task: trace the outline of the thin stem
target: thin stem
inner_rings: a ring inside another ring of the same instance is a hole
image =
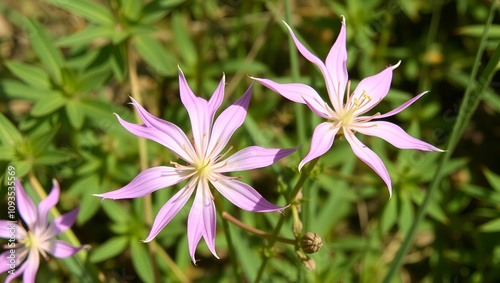
[[[231,222],[242,229],[252,233],[261,237],[267,239],[271,237],[271,234],[250,226],[240,221],[228,213],[223,211],[222,216],[223,218]],[[291,244],[295,245],[296,244],[296,240],[282,237],[278,236],[276,240],[283,243]]]
[[[443,176],[443,170],[450,158],[466,126],[469,122],[481,98],[481,95],[485,87],[491,80],[496,66],[500,60],[500,44],[492,56],[479,80],[479,85],[474,82],[478,71],[479,63],[485,48],[488,31],[492,23],[492,21],[499,1],[493,1],[491,8],[489,17],[485,26],[476,57],[473,69],[471,73],[470,80],[467,88],[455,123],[451,134],[448,140],[447,151],[443,156],[440,162],[433,180],[430,185],[424,200],[420,206],[415,219],[400,249],[399,249],[383,282],[388,283],[400,267],[403,257],[407,254],[413,241],[414,236],[419,225],[426,214],[427,207],[434,193],[440,184]],[[475,94],[471,93],[475,87]]]
[[[228,246],[228,248],[233,269],[233,270],[235,274],[236,282],[242,282],[241,277],[242,279],[242,273],[238,263],[236,254],[229,227],[227,220],[228,219],[224,217],[224,214],[228,214],[225,211],[223,204],[218,193],[214,193],[214,201],[218,212],[221,216],[223,218],[222,222],[225,235]]]
[[[156,247],[156,243],[157,242],[153,241],[149,243],[155,246],[154,248],[159,257],[166,263],[181,282],[185,283],[190,282],[190,281],[169,255],[162,249],[161,248],[157,249]]]
[[[254,282],[258,283],[261,279],[266,266],[271,257],[270,252],[273,248],[276,241],[279,233],[286,219],[287,214],[280,218],[274,229],[269,240],[268,244],[265,249],[268,252],[264,252],[264,257],[259,269],[257,276]],[[317,163],[319,159],[319,157],[310,162],[301,175],[295,186],[292,191],[288,194],[286,198],[287,202],[291,202],[297,195],[303,186],[309,175],[312,170]],[[291,206],[295,206],[296,204],[291,203]]]
[[[133,49],[129,46],[127,54],[128,58],[128,66],[131,90],[131,95],[138,103],[142,105],[142,98],[140,94],[140,88],[138,79],[137,70],[136,59],[133,53]],[[146,140],[138,136],[139,157],[140,161],[140,166],[142,172],[148,168],[147,149]],[[143,198],[144,204],[145,222],[148,227],[151,227],[153,223],[152,210],[152,199],[150,193]],[[159,273],[158,268],[156,264],[155,250],[156,244],[154,243],[149,245],[148,246],[149,254],[151,261],[153,265],[154,275],[154,282],[159,282]],[[135,117],[137,122],[142,123],[141,119],[136,110],[135,112]]]

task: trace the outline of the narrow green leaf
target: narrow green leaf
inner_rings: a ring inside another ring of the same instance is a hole
[[[49,3],[69,11],[77,14],[83,17],[92,22],[97,23],[103,25],[113,26],[115,21],[113,16],[111,12],[105,7],[93,1],[71,0],[72,1],[49,0],[45,0]]]
[[[412,203],[408,197],[403,194],[401,195],[400,196],[400,209],[399,213],[398,224],[399,228],[403,234],[406,234],[409,230],[413,221],[414,217],[414,213]]]
[[[110,64],[114,74],[115,74],[116,78],[121,82],[123,82],[125,78],[128,71],[126,55],[126,50],[124,44],[118,44],[120,45],[112,46],[111,49],[111,59]]]
[[[156,72],[161,75],[171,75],[175,73],[175,68],[176,64],[175,60],[172,55],[167,52],[160,42],[153,38],[149,36],[138,36],[136,41],[134,45],[137,50],[143,57],[152,69]]]
[[[130,239],[131,252],[132,262],[136,271],[143,282],[154,282],[154,275],[151,260],[148,254],[147,248],[146,244],[138,242],[138,239]]]
[[[496,218],[498,219],[495,219],[485,223],[479,227],[479,230],[483,232],[500,232],[500,218]]]
[[[474,37],[481,37],[484,31],[486,25],[480,24],[476,25],[470,25],[461,27],[457,29],[457,34],[469,36]],[[488,38],[500,38],[500,25],[496,24],[494,24],[490,26],[488,33]]]
[[[40,89],[32,87],[18,81],[12,80],[4,80],[0,82],[0,93],[4,93],[8,98],[13,98],[30,100],[35,101],[49,95],[54,95],[58,93],[54,91],[47,89]]]
[[[177,6],[184,2],[184,0],[154,0],[145,5],[141,12],[140,22],[144,24],[151,24],[155,22],[163,17]]]
[[[32,168],[32,164],[30,161],[22,160],[16,160],[18,161],[13,161],[9,164],[14,167],[15,167],[16,174],[16,178],[21,178],[27,175],[28,173]]]
[[[129,242],[129,238],[126,236],[117,236],[119,237],[114,237],[101,244],[94,249],[91,250],[89,260],[94,263],[98,263],[108,259],[112,258],[121,253],[125,250]]]
[[[46,31],[34,20],[27,20],[27,27],[33,49],[37,53],[38,57],[42,63],[53,76],[57,82],[61,82],[61,77],[60,70],[64,64],[64,58],[61,51],[52,45],[52,41],[49,37]]]
[[[66,98],[64,97],[60,94],[56,94],[54,95],[50,95],[43,98],[38,101],[34,106],[31,111],[32,116],[43,116],[52,113],[57,110],[61,108],[66,102]]]
[[[118,203],[110,200],[109,200],[102,202],[102,206],[105,212],[108,216],[111,219],[115,222],[120,223],[127,223],[129,222],[131,217],[129,212]]]
[[[116,31],[113,26],[99,26],[89,25],[83,30],[79,32],[63,37],[55,42],[59,46],[72,46],[80,44],[87,44],[96,39],[101,38],[111,38]]]
[[[21,134],[8,118],[6,117],[0,111],[0,140],[4,146],[15,146],[21,143],[23,139]]]
[[[0,160],[3,161],[9,161],[13,160],[16,156],[16,151],[14,147],[10,145],[0,145]]]
[[[119,2],[122,9],[124,15],[129,19],[134,21],[138,19],[139,18],[143,2],[142,0],[120,0]]]
[[[500,176],[496,174],[489,170],[490,169],[485,168],[483,171],[490,185],[498,192],[500,192]]]
[[[390,199],[389,201],[388,199],[382,213],[380,227],[382,235],[383,234],[387,233],[394,225],[396,222],[398,214],[397,199]]]
[[[49,89],[50,87],[50,78],[46,71],[40,68],[30,65],[18,62],[10,61],[5,62],[8,69],[13,73],[20,79],[26,83],[36,88]]]
[[[186,65],[190,66],[194,66],[197,61],[198,55],[194,44],[190,36],[190,33],[185,24],[183,20],[182,14],[178,13],[174,13],[172,16],[172,25],[175,41],[181,56],[182,56]]]
[[[71,124],[74,129],[79,129],[82,127],[84,120],[84,111],[80,104],[82,103],[79,101],[73,100],[69,100],[67,104],[65,106],[66,113],[69,119],[70,124]]]
[[[45,150],[44,152],[34,158],[34,164],[39,165],[54,165],[69,161],[72,157],[66,152],[61,150]]]

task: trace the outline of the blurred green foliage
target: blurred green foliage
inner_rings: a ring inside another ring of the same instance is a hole
[[[486,0],[428,1],[403,0],[301,1],[183,0],[9,1],[0,2],[0,171],[4,177],[9,165],[15,166],[17,177],[22,178],[33,172],[47,189],[53,176],[60,180],[62,191],[59,209],[66,211],[80,205],[75,233],[81,242],[92,246],[85,265],[41,264],[38,280],[60,282],[71,278],[89,282],[97,278],[104,282],[152,282],[157,272],[161,281],[235,282],[222,225],[218,225],[216,248],[221,259],[214,259],[203,242],[197,249],[198,267],[190,264],[186,235],[186,224],[189,202],[157,237],[156,271],[148,254],[148,245],[138,242],[146,237],[150,228],[145,225],[145,208],[142,199],[104,202],[90,195],[118,189],[131,181],[140,171],[138,139],[123,129],[111,113],[117,113],[127,121],[136,122],[133,111],[126,104],[131,93],[130,66],[137,70],[139,88],[148,111],[187,130],[190,126],[178,95],[177,64],[181,67],[195,93],[205,98],[212,93],[224,72],[227,84],[224,106],[234,102],[252,82],[246,75],[269,78],[281,82],[293,82],[289,56],[288,33],[280,21],[286,18],[285,5],[291,5],[292,17],[286,20],[320,58],[325,58],[339,31],[341,15],[346,17],[348,42],[348,70],[354,85],[360,80],[402,60],[402,66],[395,70],[391,92],[377,110],[384,113],[425,90],[433,91],[392,119],[414,136],[439,146],[443,145],[452,128],[472,67],[491,2]],[[391,200],[381,179],[354,155],[345,140],[340,139],[321,160],[304,187],[300,216],[305,230],[320,234],[324,242],[323,250],[310,256],[316,261],[316,272],[309,272],[297,258],[292,247],[278,243],[263,278],[265,282],[381,282],[411,223],[437,167],[439,154],[395,149],[383,141],[364,136],[364,140],[383,159],[393,180],[394,192]],[[445,171],[446,176],[428,207],[428,215],[418,229],[414,243],[395,282],[500,282],[500,157],[500,111],[499,80],[495,76]],[[309,148],[311,134],[321,119],[306,110],[298,122],[294,104],[256,83],[245,125],[234,135],[231,144],[237,149],[250,145],[270,147],[294,147],[300,143],[302,131],[307,138],[300,151],[270,168],[242,173],[244,179],[273,203],[285,205],[284,194],[297,180],[297,166]],[[254,281],[262,259],[264,240],[229,223],[243,282]],[[281,216],[273,213],[257,214],[243,211],[224,200],[227,211],[248,225],[269,232]],[[300,80],[327,95],[323,79],[313,65],[300,58]],[[147,141],[147,158],[151,167],[166,163],[176,157],[160,145]],[[153,193],[153,217],[180,186],[174,186]],[[500,42],[499,25],[493,24],[488,35],[483,65]],[[281,231],[281,236],[293,238],[290,219]],[[81,277],[81,270],[95,276]],[[175,264],[164,260],[167,253]]]

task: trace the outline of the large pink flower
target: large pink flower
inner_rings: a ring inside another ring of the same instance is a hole
[[[0,254],[0,273],[10,271],[5,282],[9,282],[23,273],[23,282],[35,282],[36,275],[38,270],[40,253],[47,260],[49,260],[47,253],[59,258],[65,258],[71,256],[87,246],[74,247],[61,240],[51,240],[55,237],[66,230],[73,225],[79,210],[78,208],[56,218],[49,224],[48,218],[50,209],[56,205],[59,199],[60,190],[57,181],[54,181],[52,189],[47,198],[41,201],[37,207],[26,193],[19,180],[16,179],[15,185],[18,210],[22,218],[28,227],[28,232],[23,226],[19,225],[12,221],[0,220],[0,237],[10,239],[9,244],[4,247],[8,250]],[[14,238],[17,242],[13,248],[12,246]],[[15,268],[11,268],[12,261],[14,261]],[[14,253],[10,249],[15,249]]]
[[[380,137],[399,148],[408,149],[417,149],[427,151],[442,151],[436,147],[412,137],[398,126],[392,123],[378,120],[399,113],[427,92],[422,93],[393,110],[385,114],[378,113],[370,116],[364,116],[367,112],[377,105],[388,93],[392,79],[393,71],[399,64],[387,68],[378,74],[364,79],[359,83],[354,92],[350,94],[350,84],[346,67],[347,60],[345,19],[343,19],[340,33],[335,43],[331,49],[324,63],[304,47],[295,36],[291,28],[287,26],[299,51],[305,58],[319,67],[324,77],[328,93],[333,109],[325,102],[314,89],[307,85],[298,83],[280,84],[267,79],[253,78],[272,90],[295,102],[307,104],[314,113],[328,120],[318,125],[313,134],[310,151],[299,165],[299,170],[308,162],[322,155],[332,147],[336,134],[343,134],[346,138],[355,154],[381,177],[387,185],[392,196],[391,180],[384,164],[376,154],[357,139],[354,133],[359,132],[363,134]],[[344,94],[347,90],[347,96],[344,100]]]
[[[224,76],[217,89],[209,101],[194,95],[187,83],[183,73],[179,69],[180,98],[188,112],[191,121],[193,140],[193,145],[182,130],[174,124],[153,116],[134,100],[132,102],[144,123],[139,125],[127,122],[118,117],[120,123],[132,134],[155,141],[165,146],[186,162],[185,166],[172,161],[173,167],[161,166],[148,169],[142,172],[123,188],[111,192],[95,195],[103,198],[116,199],[136,198],[144,196],[162,188],[174,185],[188,179],[187,184],[170,199],[161,209],[156,217],[149,235],[144,241],[149,242],[163,229],[185,204],[195,190],[196,194],[189,216],[187,233],[190,253],[193,261],[196,247],[203,236],[211,252],[217,257],[215,250],[216,216],[214,203],[209,183],[225,197],[240,208],[254,212],[265,212],[281,210],[283,207],[273,205],[266,200],[254,189],[250,186],[224,174],[228,172],[239,171],[265,167],[294,152],[297,149],[268,149],[255,146],[244,148],[225,160],[226,153],[220,155],[234,132],[244,122],[252,91],[251,86],[242,97],[218,116],[217,120],[213,123],[215,113],[223,101],[225,81]]]

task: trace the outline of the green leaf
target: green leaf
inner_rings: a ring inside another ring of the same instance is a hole
[[[122,9],[124,15],[129,19],[134,21],[138,19],[139,18],[143,2],[142,0],[120,0],[119,2]]]
[[[479,25],[470,25],[461,27],[457,29],[457,34],[475,37],[481,37],[485,28],[485,25],[481,24],[477,24]],[[488,38],[500,38],[500,25],[496,24],[494,24],[490,26],[488,33]]]
[[[15,167],[16,177],[17,178],[21,178],[28,174],[28,173],[32,168],[32,164],[30,161],[22,160],[16,160],[18,161],[13,161],[9,164],[14,167]]]
[[[16,156],[16,151],[14,147],[10,145],[0,145],[0,160],[6,161],[10,161],[14,159]]]
[[[40,89],[32,87],[18,81],[10,80],[4,80],[0,82],[0,92],[5,94],[8,98],[14,98],[30,100],[35,101],[45,96],[52,95],[56,95],[54,94],[58,93],[52,90]]]
[[[69,100],[65,107],[66,113],[69,119],[70,124],[71,124],[74,129],[81,129],[82,126],[85,118],[83,109],[80,101],[73,100]]]
[[[119,237],[114,237],[101,244],[94,249],[92,249],[90,255],[89,260],[94,263],[98,263],[108,259],[112,258],[121,253],[125,250],[128,245],[129,241],[129,236],[117,236]]]
[[[39,155],[35,157],[34,164],[39,165],[54,165],[66,162],[71,159],[71,157],[67,152],[60,150],[45,150],[44,152]]]
[[[105,212],[108,216],[111,219],[115,222],[120,223],[127,223],[129,222],[131,217],[129,212],[125,209],[118,203],[110,200],[106,200],[108,201],[103,201],[102,206]]]
[[[60,71],[64,63],[64,58],[60,50],[52,46],[52,40],[48,36],[46,31],[34,20],[28,20],[27,28],[29,33],[32,46],[38,57],[42,63],[52,75],[57,82],[61,82],[61,75]]]
[[[61,108],[66,102],[67,101],[65,97],[60,94],[56,94],[54,95],[50,95],[43,98],[38,101],[34,106],[31,111],[32,116],[43,116],[52,113],[57,110]]]
[[[6,145],[15,146],[19,144],[23,141],[23,139],[21,133],[20,133],[11,121],[0,112],[0,141],[1,141],[3,145],[8,146]]]
[[[114,74],[115,74],[116,78],[121,82],[123,82],[126,76],[128,70],[127,65],[126,52],[124,44],[121,44],[116,46],[112,46],[111,51],[111,60],[110,64]]]
[[[154,282],[154,275],[150,258],[148,254],[147,245],[143,243],[139,243],[138,239],[131,238],[130,242],[132,262],[136,271],[143,282]]]
[[[396,222],[398,214],[397,203],[397,199],[388,199],[382,213],[380,227],[382,235],[383,234],[387,233],[394,225]]]
[[[69,11],[77,14],[83,17],[92,22],[97,23],[102,25],[113,26],[115,21],[113,16],[111,12],[105,7],[93,1],[72,0],[68,1],[52,0],[45,0],[49,3]]]
[[[490,169],[485,168],[483,171],[490,185],[498,192],[500,192],[500,176],[496,174],[489,170]]]
[[[36,88],[49,89],[51,85],[50,84],[50,78],[46,71],[40,68],[30,65],[18,62],[8,61],[4,63],[10,71],[26,83]]]
[[[493,220],[492,220],[483,224],[484,225],[479,226],[479,230],[483,232],[500,232],[500,218],[498,218]]]
[[[170,75],[174,74],[176,65],[174,57],[167,52],[160,42],[153,38],[149,36],[138,36],[136,41],[135,41],[134,45],[137,50],[142,56],[154,71],[161,75]]]
[[[184,0],[154,0],[145,5],[141,12],[141,17],[140,22],[144,24],[150,24],[155,22],[163,17],[177,6],[184,2]]]
[[[175,41],[180,52],[180,54],[183,58],[187,66],[195,66],[198,56],[195,46],[190,36],[190,32],[189,31],[184,23],[182,14],[178,13],[172,14],[172,25]]]
[[[406,235],[411,226],[412,223],[414,219],[414,212],[413,208],[412,203],[408,197],[407,195],[401,194],[400,197],[400,201],[399,205],[400,209],[399,214],[398,225],[402,233]]]
[[[55,42],[59,46],[74,46],[80,44],[87,44],[96,39],[101,38],[111,38],[116,31],[114,27],[110,26],[99,26],[89,25],[83,30],[79,32],[63,37]]]

